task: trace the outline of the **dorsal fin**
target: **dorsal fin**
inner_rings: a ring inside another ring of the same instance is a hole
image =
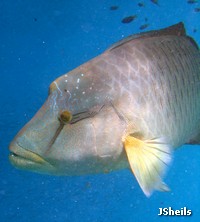
[[[112,50],[134,39],[140,39],[152,37],[164,36],[167,35],[182,36],[186,36],[186,34],[183,22],[181,22],[163,29],[150,31],[144,32],[138,34],[134,34],[125,38],[118,42],[112,45],[108,50]],[[193,38],[192,40],[194,41]]]

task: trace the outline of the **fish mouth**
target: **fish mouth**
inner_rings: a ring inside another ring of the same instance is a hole
[[[54,166],[49,163],[49,162],[39,155],[37,154],[36,153],[24,148],[17,143],[14,144],[12,143],[9,148],[10,152],[9,157],[11,164],[17,168],[21,169],[34,171],[41,172],[49,171],[50,169],[53,170],[54,168]]]

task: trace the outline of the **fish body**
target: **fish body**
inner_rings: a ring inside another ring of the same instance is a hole
[[[151,0],[151,2],[159,6],[159,4],[158,0]]]
[[[145,7],[145,6],[144,2],[139,2],[138,5],[140,7]]]
[[[131,169],[144,193],[148,196],[156,189],[166,191],[167,187],[162,181],[166,168],[170,164],[173,150],[186,143],[199,143],[200,113],[200,55],[198,47],[192,38],[187,36],[183,24],[181,23],[164,29],[148,32],[131,36],[117,43],[100,55],[57,79],[50,85],[48,99],[33,118],[18,134],[10,144],[10,162],[18,168],[43,173],[58,175],[77,175],[108,172],[118,169],[127,168]]]
[[[194,11],[196,12],[200,12],[200,8],[198,7],[199,8],[195,8]]]
[[[111,9],[113,11],[118,9],[119,7],[116,5],[114,5],[110,7],[110,11]]]
[[[140,26],[139,29],[142,30],[147,29],[145,28],[149,27],[149,24],[144,24]]]
[[[187,0],[188,4],[193,4],[198,3],[198,0],[188,0],[188,2]]]
[[[133,15],[131,16],[130,16],[123,18],[121,22],[124,23],[129,23],[133,21],[137,18],[137,15]]]

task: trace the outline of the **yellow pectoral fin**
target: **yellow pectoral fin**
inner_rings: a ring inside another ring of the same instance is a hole
[[[132,172],[133,172],[141,188],[146,196],[150,196],[154,189],[165,191],[169,191],[167,185],[162,182],[162,178],[171,160],[171,150],[168,144],[165,143],[163,139],[155,139],[143,141],[134,137],[129,135],[124,140],[124,145]]]

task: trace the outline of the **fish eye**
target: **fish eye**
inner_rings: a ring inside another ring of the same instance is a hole
[[[61,112],[59,118],[60,121],[64,124],[65,124],[69,123],[72,119],[72,114],[67,110],[65,110]]]

